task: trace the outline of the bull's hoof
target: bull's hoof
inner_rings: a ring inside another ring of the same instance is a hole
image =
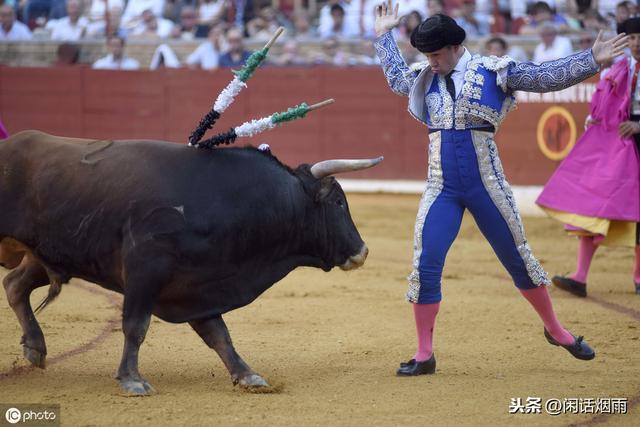
[[[155,389],[145,380],[141,379],[127,379],[123,380],[120,380],[120,385],[123,390],[127,395],[136,396],[146,396],[151,395],[155,393]]]
[[[43,369],[45,369],[46,365],[46,354],[38,350],[25,346],[23,346],[23,350],[24,356],[33,366]]]
[[[249,390],[256,390],[266,388],[270,388],[270,386],[260,375],[256,374],[251,374],[237,380],[237,383],[241,388]]]

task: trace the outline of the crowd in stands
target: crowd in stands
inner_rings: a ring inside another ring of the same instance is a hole
[[[94,68],[136,69],[142,65],[125,55],[126,43],[135,40],[155,42],[158,46],[150,68],[187,66],[193,68],[214,69],[220,67],[236,67],[244,62],[248,54],[244,46],[246,40],[267,41],[280,25],[287,29],[280,53],[270,58],[272,65],[299,65],[330,64],[339,66],[370,65],[377,63],[373,48],[374,9],[383,0],[0,0],[0,42],[36,39],[49,39],[60,43],[59,62],[77,60],[79,53],[73,51],[74,44],[93,39],[105,40],[108,55],[93,63]],[[395,31],[397,40],[406,42],[412,30],[425,18],[437,13],[444,13],[454,17],[465,30],[469,39],[482,39],[485,53],[500,55],[508,54],[518,60],[532,60],[537,63],[565,56],[577,49],[590,47],[599,29],[614,33],[618,24],[640,10],[636,1],[602,0],[398,0],[402,23]],[[540,37],[532,58],[515,43],[508,46],[502,34]],[[172,40],[194,40],[202,42],[182,63],[170,47]],[[313,53],[304,52],[305,43],[321,40],[321,48]],[[348,42],[351,49],[341,48]]]

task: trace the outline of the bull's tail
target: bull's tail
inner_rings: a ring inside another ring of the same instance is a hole
[[[62,283],[56,281],[52,281],[47,295],[39,304],[34,311],[34,313],[38,313],[42,310],[50,303],[57,298],[61,291]]]

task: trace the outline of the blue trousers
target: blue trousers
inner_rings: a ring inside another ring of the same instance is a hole
[[[435,303],[441,301],[441,277],[447,253],[459,230],[465,209],[469,210],[481,231],[512,278],[516,287],[526,289],[549,283],[549,279],[537,260],[533,256],[525,237],[520,217],[515,204],[511,190],[505,178],[493,138],[493,133],[468,130],[443,130],[430,133],[429,176],[418,214],[414,250],[414,270],[409,277],[409,292],[407,296],[410,301],[422,304]]]

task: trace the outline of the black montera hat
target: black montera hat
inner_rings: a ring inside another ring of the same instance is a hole
[[[618,24],[617,29],[618,34],[622,33],[631,34],[636,33],[640,33],[640,17],[633,17],[624,21],[620,24]]]
[[[428,18],[412,31],[410,39],[412,46],[424,53],[428,53],[436,51],[450,45],[458,45],[462,44],[466,36],[465,30],[457,24],[454,19],[446,15],[441,14],[437,14]]]

